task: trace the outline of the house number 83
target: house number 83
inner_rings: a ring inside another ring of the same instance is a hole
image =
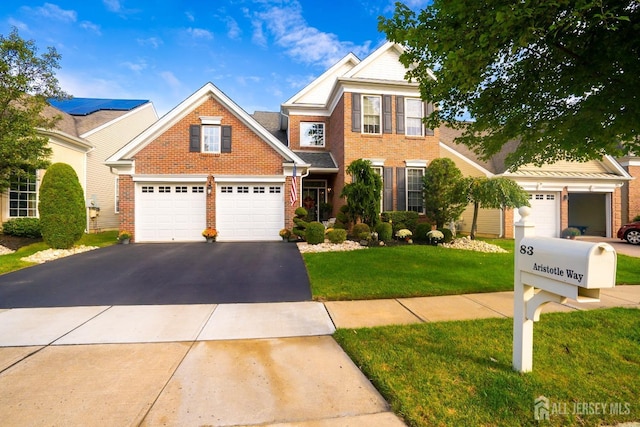
[[[522,254],[529,255],[533,255],[534,251],[534,250],[533,246],[531,246],[521,245],[520,248],[519,252]]]

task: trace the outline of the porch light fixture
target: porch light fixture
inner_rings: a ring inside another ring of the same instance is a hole
[[[210,195],[211,195],[212,191],[212,186],[210,182],[207,185],[207,194]]]

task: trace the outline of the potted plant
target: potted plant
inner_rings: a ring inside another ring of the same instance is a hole
[[[118,235],[118,239],[121,244],[129,244],[130,242],[131,237],[131,233],[125,230],[121,230]]]
[[[580,230],[574,227],[568,227],[563,230],[561,234],[563,238],[574,239],[575,239],[576,236],[580,236],[581,234]]]
[[[207,243],[211,243],[215,242],[217,237],[218,233],[216,229],[211,227],[208,227],[202,232],[202,236],[205,237]]]
[[[444,238],[444,234],[440,231],[436,229],[434,229],[426,233],[426,235],[428,240],[431,245],[438,245]]]
[[[286,242],[287,242],[290,238],[292,234],[291,230],[285,228],[280,230],[279,235],[285,243]]]
[[[405,240],[408,243],[413,243],[411,237],[412,239],[412,232],[409,230],[404,228],[397,231],[396,236],[397,238]]]

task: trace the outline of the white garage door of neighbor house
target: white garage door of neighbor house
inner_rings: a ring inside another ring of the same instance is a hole
[[[216,187],[216,227],[219,233],[218,241],[260,241],[279,240],[279,231],[284,227],[284,194],[283,185],[278,183],[219,183]]]
[[[136,241],[142,242],[205,241],[201,234],[206,226],[206,198],[205,185],[198,183],[137,183],[136,188],[136,228],[135,233]]]
[[[559,193],[553,192],[532,192],[529,200],[531,207],[531,214],[529,218],[535,225],[535,235],[545,237],[559,237]],[[514,218],[517,223],[521,217],[516,209]]]

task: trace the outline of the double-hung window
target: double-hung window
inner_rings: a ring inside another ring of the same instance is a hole
[[[325,124],[321,122],[300,122],[300,147],[325,147]]]
[[[17,178],[11,181],[9,189],[9,217],[37,217],[37,202],[36,179],[35,173],[25,177]]]
[[[424,169],[420,168],[407,168],[406,190],[407,192],[407,210],[420,213],[424,213],[423,183]]]
[[[423,104],[420,99],[412,98],[406,98],[405,101],[405,134],[408,136],[423,136]]]
[[[363,133],[368,134],[381,134],[381,112],[382,114],[381,105],[381,96],[368,96],[366,95],[362,97]]]
[[[202,125],[202,152],[207,153],[216,153],[216,154],[221,152],[221,130],[220,126],[214,125]]]

